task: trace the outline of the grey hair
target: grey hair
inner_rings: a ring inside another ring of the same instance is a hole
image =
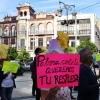
[[[79,51],[80,57],[80,61],[83,63],[87,62],[86,61],[86,55],[88,54],[89,50],[92,50],[88,47],[84,47]]]
[[[52,49],[54,50],[51,50],[47,52],[48,54],[55,53],[62,53],[58,50],[56,49]]]

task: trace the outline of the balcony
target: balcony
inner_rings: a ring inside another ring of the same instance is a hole
[[[82,35],[90,35],[91,34],[91,30],[89,29],[85,29],[87,30],[79,30],[79,34]]]
[[[9,33],[4,33],[3,35],[2,33],[2,37],[10,37]]]
[[[26,49],[26,46],[18,46],[18,50],[21,50]]]
[[[18,35],[24,35],[25,36],[26,35],[26,31],[18,31]]]
[[[52,31],[37,31],[34,33],[30,32],[29,36],[30,35],[41,36],[54,35],[54,31],[50,30]]]

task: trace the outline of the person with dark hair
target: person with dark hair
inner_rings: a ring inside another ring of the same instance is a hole
[[[79,52],[80,56],[80,61],[82,64],[80,66],[80,71],[79,80],[78,91],[78,95],[77,100],[99,100],[99,89],[100,83],[97,82],[97,77],[95,73],[93,73],[95,72],[91,70],[91,66],[93,66],[93,53],[91,49],[87,47],[82,48]]]
[[[36,66],[36,57],[34,57],[34,61],[33,62],[30,66],[32,70],[32,75],[33,83],[33,91],[32,89],[33,95],[35,91],[34,90],[36,90],[36,100],[40,100],[41,95],[41,91],[37,86],[37,79]],[[38,54],[42,53],[42,49],[40,48],[36,48],[34,52],[35,54],[36,55],[40,55]]]
[[[11,100],[12,96],[13,88],[15,87],[16,89],[15,80],[14,79],[16,78],[16,74],[15,73],[7,72],[2,71],[3,62],[6,61],[10,61],[7,59],[3,59],[5,60],[2,60],[0,74],[0,79],[1,93],[1,100]],[[0,61],[1,63],[1,59]]]

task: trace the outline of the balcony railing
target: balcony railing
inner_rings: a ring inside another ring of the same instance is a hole
[[[50,34],[54,34],[54,31],[52,30],[50,31],[42,31],[30,32],[29,35],[37,35]]]
[[[26,46],[18,46],[18,50],[21,50],[26,49]]]
[[[18,31],[18,35],[26,35],[26,31]]]
[[[3,34],[0,36],[5,37],[18,36],[16,34],[18,33],[2,33]]]
[[[82,35],[87,35],[91,34],[91,30],[89,29],[85,30],[79,30],[79,34]]]

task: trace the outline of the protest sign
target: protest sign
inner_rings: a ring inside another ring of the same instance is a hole
[[[99,61],[100,59],[100,54],[95,54],[96,56],[96,61]]]
[[[19,65],[19,64],[13,62],[5,61],[4,60],[2,71],[6,72],[17,73],[17,72]]]
[[[36,57],[37,65],[37,78],[38,88],[50,88],[54,86],[55,85],[59,85],[60,87],[71,86],[78,86],[79,76],[79,70],[80,62],[80,58],[79,54],[47,54],[43,55],[39,55]]]

